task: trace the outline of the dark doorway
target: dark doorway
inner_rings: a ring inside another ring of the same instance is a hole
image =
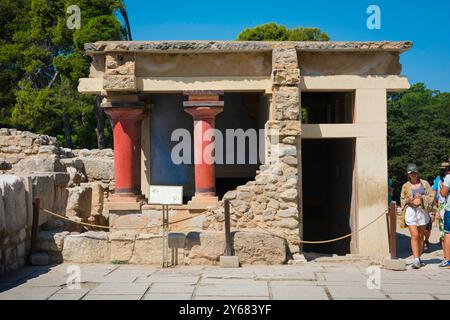
[[[355,139],[304,139],[302,143],[302,178],[303,200],[303,234],[305,240],[315,241],[332,239],[351,233],[354,155],[354,149]],[[312,252],[343,255],[350,253],[350,245],[351,237],[337,242],[317,245],[313,244],[305,244],[303,248],[304,252]]]

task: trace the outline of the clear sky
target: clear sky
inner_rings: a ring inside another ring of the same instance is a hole
[[[308,27],[318,27],[329,34],[332,40],[337,41],[353,40],[358,41],[383,40],[410,40],[415,43],[412,50],[402,55],[403,74],[408,76],[411,83],[422,82],[432,89],[450,92],[450,0],[375,0],[371,1],[359,0],[296,0],[272,1],[262,0],[225,0],[219,1],[191,0],[157,0],[125,0],[131,24],[134,40],[233,40],[242,29],[269,22],[275,22],[291,27],[301,26]],[[369,16],[366,12],[368,5],[377,4],[381,10],[381,30],[368,30],[366,23]]]

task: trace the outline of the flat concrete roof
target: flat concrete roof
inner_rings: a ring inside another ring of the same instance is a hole
[[[87,53],[92,55],[110,52],[165,53],[208,53],[231,52],[257,52],[272,51],[274,47],[293,46],[299,51],[312,52],[375,52],[379,51],[398,52],[404,52],[412,48],[413,44],[411,41],[377,41],[361,42],[349,41],[343,42],[325,41],[321,42],[317,41],[291,42],[287,41],[279,42],[253,41],[100,41],[98,42],[85,44],[85,49]]]

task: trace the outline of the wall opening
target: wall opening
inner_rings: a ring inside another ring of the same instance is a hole
[[[350,138],[341,139],[306,139],[302,140],[302,194],[303,200],[303,239],[313,241],[326,240],[342,236],[351,232],[354,208],[352,204],[354,179],[354,158],[355,138]],[[350,247],[351,237],[334,243],[316,245],[312,244],[305,244],[303,248],[304,252],[311,252],[344,255],[350,253]]]
[[[312,124],[348,123],[353,123],[354,99],[353,100],[354,94],[351,92],[302,92],[301,98],[302,104],[302,123]]]
[[[193,117],[183,110],[183,101],[185,97],[181,94],[151,94],[151,100],[153,105],[150,117],[150,138],[151,144],[150,159],[150,181],[152,185],[183,185],[183,200],[186,204],[195,193],[194,164],[177,164],[172,162],[171,151],[178,141],[171,141],[172,132],[177,129],[187,129],[191,134],[191,144],[193,148]],[[226,129],[242,129],[245,133],[249,128],[256,132],[258,138],[257,147],[257,154],[264,154],[264,139],[260,139],[260,129],[264,129],[264,126],[268,119],[268,103],[264,93],[225,93],[223,97],[225,110],[216,117],[215,126],[222,134],[224,143],[223,152],[223,159],[227,154],[226,147],[228,143]],[[238,163],[237,151],[238,147],[237,138],[235,138],[234,149],[234,162],[228,165],[225,158],[222,164],[216,163],[216,193],[221,199],[225,193],[254,179],[257,171],[263,159],[259,155],[256,162],[252,161],[249,152],[251,148],[249,139],[245,139],[245,159],[244,163]],[[192,154],[191,163],[193,163],[193,149]]]

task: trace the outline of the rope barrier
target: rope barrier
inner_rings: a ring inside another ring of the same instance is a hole
[[[75,221],[71,219],[61,215],[55,213],[47,209],[41,208],[40,208],[42,211],[48,214],[59,218],[73,223],[96,228],[104,229],[129,230],[146,230],[150,229],[163,227],[163,225],[158,225],[146,227],[116,227],[106,226],[88,223],[80,221]],[[214,213],[209,213],[209,215],[206,211],[205,213],[195,215],[195,216],[190,217],[171,222],[168,223],[168,225],[172,225],[175,224],[192,219],[196,218],[203,215],[209,216],[213,214]]]
[[[86,226],[109,230],[111,229],[122,230],[120,229],[133,230],[145,230],[162,227],[164,225],[159,225],[147,227],[112,227],[99,225],[77,221],[72,220],[66,217],[55,213],[47,209],[39,208],[44,212],[51,215],[70,222]],[[386,210],[372,221],[363,227],[355,231],[343,236],[332,239],[319,241],[311,241],[301,240],[298,242],[305,244],[322,244],[336,242],[352,236],[357,234],[363,231],[373,224],[388,213],[388,210]],[[212,215],[215,213],[213,212],[208,213],[207,212],[200,214],[168,223],[171,225],[176,224],[185,221],[204,215],[207,217]],[[285,239],[287,239],[262,227],[259,224],[255,223],[258,228],[272,235]]]
[[[340,237],[332,239],[319,241],[312,241],[300,240],[299,243],[306,244],[322,244],[336,242],[352,236],[357,234],[366,229],[371,225],[387,214],[388,210],[385,210],[384,212],[375,219],[365,226],[356,231]],[[281,238],[286,239],[286,238],[271,232],[261,227],[260,225],[256,224],[258,228],[268,233]]]

